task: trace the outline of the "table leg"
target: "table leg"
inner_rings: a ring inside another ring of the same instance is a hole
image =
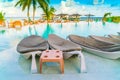
[[[62,58],[60,61],[60,68],[62,75],[64,72],[64,62]]]
[[[40,73],[42,73],[42,59],[40,59]]]

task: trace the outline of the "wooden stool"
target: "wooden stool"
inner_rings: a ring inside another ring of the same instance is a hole
[[[62,51],[56,50],[45,50],[47,51],[43,51],[41,56],[40,59],[40,73],[42,73],[42,63],[45,62],[59,62],[60,66],[61,73],[64,73],[64,62],[63,58]]]

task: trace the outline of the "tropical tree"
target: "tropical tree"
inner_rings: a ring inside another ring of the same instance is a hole
[[[38,5],[36,4],[39,4],[44,12],[47,6],[48,6],[50,1],[48,0],[20,0],[14,5],[16,6],[20,5],[18,6],[22,7],[22,11],[24,11],[27,7],[27,16],[29,20],[29,13],[31,5],[32,5],[33,9],[33,19],[34,21],[35,13],[36,9]]]
[[[38,3],[41,8],[42,8],[43,12],[46,12],[46,10],[50,3],[50,0],[38,0]]]
[[[1,11],[0,14],[0,20],[3,21],[5,20],[5,13]]]
[[[106,21],[105,20],[107,16],[111,16],[112,13],[108,12],[109,13],[105,13],[102,19],[102,21]]]
[[[105,13],[103,17],[106,17],[111,15],[113,13],[107,12],[109,13]]]
[[[54,7],[50,6],[52,7],[47,7],[45,14],[46,14],[47,20],[47,21],[52,19],[53,16],[55,11],[56,11]]]
[[[32,0],[33,12],[33,21],[34,21],[36,8],[37,4],[36,0]]]
[[[30,8],[30,0],[19,0],[15,5],[15,7],[19,5],[22,9],[23,12],[27,7],[27,16],[29,20],[30,16],[29,14]]]
[[[47,18],[47,20],[50,20],[52,17],[55,11],[56,11],[54,7],[50,6],[49,7],[50,1],[51,0],[41,0],[43,1],[39,0],[39,2],[38,2],[40,6],[45,14]],[[45,1],[46,1],[46,2],[45,3]]]
[[[0,14],[0,25],[5,26],[5,13],[1,11]]]
[[[38,3],[40,8],[42,8],[43,12],[47,15],[48,10],[50,2],[50,0],[39,0],[37,1]]]

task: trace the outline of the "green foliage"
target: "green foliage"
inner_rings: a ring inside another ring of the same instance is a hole
[[[106,20],[108,22],[112,22],[119,23],[120,21],[120,16],[110,16],[112,17],[107,17]]]
[[[106,19],[109,15],[110,17],[112,13],[108,12],[109,13],[105,13],[102,19],[103,22],[107,20]]]
[[[6,31],[7,30],[0,30],[0,34],[4,34]]]
[[[27,14],[28,20],[30,16],[29,17],[30,10],[31,5],[33,9],[33,19],[34,21],[35,13],[36,9],[38,5],[37,5],[38,3],[40,7],[41,7],[44,12],[46,11],[46,7],[47,7],[50,1],[51,0],[18,0],[18,2],[14,5],[17,6],[19,5],[22,9],[23,12],[26,8],[27,10]]]
[[[5,12],[4,14],[1,10],[0,15],[0,20],[4,21],[5,19]]]
[[[36,9],[38,5],[37,5],[38,3],[41,9],[42,7],[42,9],[45,14],[47,18],[47,20],[50,20],[52,17],[55,11],[54,7],[50,6],[52,7],[49,6],[50,0],[20,0],[14,5],[17,6],[19,5],[22,9],[23,12],[26,8],[27,10],[27,16],[29,21],[29,15],[31,4],[33,8],[33,19],[34,21],[35,13]]]
[[[106,16],[111,16],[112,13],[108,12],[109,13],[105,13],[103,17],[104,18],[108,17]]]
[[[27,16],[29,20],[29,12],[30,8],[31,0],[20,0],[15,4],[15,8],[16,6],[20,6],[22,9],[23,12],[26,8],[27,10]]]
[[[104,22],[110,22],[119,23],[120,21],[120,16],[111,16],[111,15],[110,11],[109,13],[105,13],[102,20]],[[108,17],[108,15],[109,15],[109,16]]]
[[[38,3],[39,5],[42,9],[45,14],[46,12],[46,11],[49,5],[50,1],[51,0],[38,0]]]
[[[46,14],[45,12],[47,19],[47,20],[51,20],[53,15],[54,15],[55,10],[56,11],[54,7],[51,6],[51,7],[48,6],[46,10]]]
[[[38,0],[39,5],[40,9],[41,7],[46,16],[47,20],[51,20],[53,15],[54,15],[55,10],[56,11],[54,7],[50,6],[49,7],[50,0]]]

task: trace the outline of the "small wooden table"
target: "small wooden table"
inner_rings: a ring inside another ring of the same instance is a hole
[[[45,50],[47,51],[43,51],[41,56],[40,59],[40,73],[42,73],[42,63],[45,62],[59,62],[60,66],[61,73],[64,73],[64,63],[62,51],[58,50]]]

